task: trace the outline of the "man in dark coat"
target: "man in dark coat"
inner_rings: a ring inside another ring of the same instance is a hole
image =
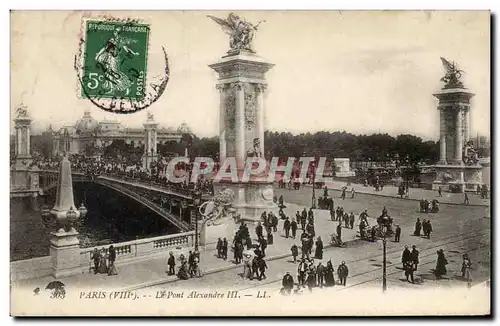
[[[400,242],[401,230],[400,226],[398,225],[396,225],[395,232],[395,242]]]
[[[417,250],[415,245],[413,245],[412,248],[412,250],[410,254],[410,259],[412,267],[413,270],[416,271],[419,263],[419,251]]]
[[[262,257],[258,259],[259,270],[260,274],[259,277],[259,281],[263,279],[261,278],[267,278],[265,274],[266,269],[268,269],[268,267],[264,259]]]
[[[301,215],[299,211],[297,211],[296,214],[296,223],[299,224],[301,223]]]
[[[288,217],[287,217],[283,224],[283,226],[285,233],[285,237],[288,238],[289,236],[291,225]]]
[[[302,220],[306,221],[308,216],[308,214],[306,208],[304,208],[302,212]]]
[[[99,265],[101,259],[101,255],[100,251],[96,248],[95,248],[92,255],[92,259],[94,263],[94,274],[96,274],[98,273]]]
[[[299,264],[297,269],[298,279],[298,283],[303,286],[305,287],[306,275],[306,273],[308,269],[306,262],[304,258],[303,257],[301,261]]]
[[[219,259],[220,258],[222,257],[222,244],[223,246],[221,238],[219,236],[216,247],[217,251],[217,255]]]
[[[336,230],[337,236],[339,241],[343,241],[341,239],[342,230],[342,226],[340,220],[339,223],[336,228]]]
[[[402,254],[402,258],[401,260],[403,268],[405,268],[405,265],[409,262],[411,261],[411,253],[407,246],[405,246],[405,248]]]
[[[267,247],[268,243],[267,242],[263,237],[260,241],[260,249],[262,253],[262,256],[265,257],[265,251]]]
[[[288,271],[283,277],[282,284],[285,294],[290,295],[292,290],[294,286],[294,282],[293,278]]]
[[[259,223],[258,221],[258,224],[255,229],[256,234],[258,238],[259,239],[263,237],[263,228],[260,221]]]
[[[348,275],[348,268],[344,261],[342,261],[338,268],[338,275],[340,280],[340,284],[344,286],[346,286],[346,279]]]
[[[426,235],[428,239],[430,239],[430,235],[432,231],[432,226],[430,220],[427,220],[427,226]]]
[[[350,228],[353,229],[355,221],[355,217],[353,213],[351,212],[349,216],[349,220]]]
[[[417,220],[415,224],[415,228],[414,235],[416,236],[420,236],[420,232],[421,232],[422,225],[419,218],[417,218]]]
[[[175,275],[175,258],[172,251],[171,253],[170,251],[169,256],[167,263],[169,267],[168,274],[169,275]]]
[[[224,238],[222,244],[222,258],[225,260],[227,260],[228,248],[228,242],[226,238]]]
[[[272,217],[272,221],[273,231],[276,232],[277,232],[277,228],[278,224],[279,221],[277,216],[273,214]]]
[[[424,219],[422,222],[422,229],[424,237],[428,236],[427,235],[427,233],[428,227],[427,220]]]
[[[298,226],[295,220],[292,220],[292,222],[290,224],[291,229],[292,233],[292,236],[295,240],[296,234],[296,232],[298,228]]]
[[[293,244],[291,248],[291,251],[293,258],[295,264],[297,261],[298,252],[298,248],[296,244]]]
[[[376,242],[376,229],[374,225],[371,229],[371,240],[372,242]]]
[[[321,262],[320,262],[317,267],[316,271],[317,277],[318,286],[321,288],[323,287],[325,279],[324,277],[325,275],[325,268],[322,264]]]
[[[306,223],[307,219],[307,217],[304,217],[302,214],[301,218],[301,222],[300,220],[301,225],[301,229],[304,230],[305,230]]]
[[[308,212],[308,216],[307,214],[308,219],[314,218],[314,213],[312,208],[310,208]]]

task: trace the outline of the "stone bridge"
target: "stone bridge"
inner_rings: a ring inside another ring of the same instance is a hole
[[[72,179],[73,183],[80,182],[93,182],[113,190],[122,194],[133,200],[142,204],[177,227],[182,233],[193,229],[196,218],[195,213],[195,209],[192,205],[192,191],[184,189],[180,189],[166,185],[115,175],[96,175],[92,176],[76,171],[72,171]],[[40,171],[40,188],[42,192],[47,192],[57,187],[58,171]],[[209,200],[211,196],[203,194],[202,201]]]

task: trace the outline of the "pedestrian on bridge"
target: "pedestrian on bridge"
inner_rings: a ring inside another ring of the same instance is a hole
[[[291,229],[292,233],[292,237],[295,239],[296,238],[296,234],[298,227],[298,226],[295,220],[293,220],[290,224]]]
[[[227,260],[228,250],[228,242],[226,238],[223,238],[222,249],[222,258],[225,260]]]
[[[422,223],[421,223],[419,218],[417,218],[417,220],[415,224],[415,228],[414,233],[415,236],[420,236],[421,229],[422,227]]]
[[[352,211],[349,216],[349,219],[350,229],[353,229],[355,221],[355,217]]]
[[[400,226],[398,225],[396,225],[395,232],[395,242],[400,242],[401,230]]]
[[[465,191],[464,194],[464,203],[465,205],[469,205],[470,203],[468,195]]]
[[[298,248],[296,244],[293,244],[291,248],[292,258],[293,256],[293,262],[296,263],[297,261],[298,252]]]
[[[216,247],[217,253],[218,258],[221,258],[222,256],[222,251],[223,243],[220,237],[219,236]]]
[[[288,238],[289,236],[291,225],[288,217],[286,217],[286,218],[283,225],[285,234],[285,237]]]
[[[346,286],[346,281],[348,274],[348,268],[344,261],[342,261],[342,262],[339,266],[337,271],[341,285]]]
[[[169,257],[167,261],[167,264],[169,268],[168,273],[168,275],[174,275],[175,273],[175,258],[172,251],[170,252],[169,253]]]

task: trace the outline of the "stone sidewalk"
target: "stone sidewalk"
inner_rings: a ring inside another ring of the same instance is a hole
[[[117,264],[118,275],[110,276],[103,274],[95,274],[85,271],[81,274],[58,279],[66,285],[67,290],[75,289],[96,291],[101,290],[130,290],[177,281],[177,277],[166,275],[168,252],[173,251],[176,258],[183,252],[187,259],[187,252],[194,248],[185,248],[181,250],[173,250],[167,249],[164,254],[138,262]],[[201,269],[204,274],[208,274],[239,267],[243,265],[232,263],[233,253],[230,247],[228,254],[228,260],[219,259],[216,254],[214,239],[217,235],[208,228],[208,243],[200,254]],[[300,254],[300,236],[301,232],[300,225],[295,239],[291,238],[285,238],[283,228],[283,221],[279,220],[278,231],[274,235],[274,243],[266,248],[266,260],[269,261],[291,256],[291,246],[295,243],[299,248]],[[322,238],[325,248],[330,247],[330,235],[334,233],[338,222],[331,221],[327,211],[315,210],[315,225],[316,235]],[[37,288],[44,289],[47,284],[56,279],[49,276],[42,278],[12,282],[12,287]],[[357,235],[358,221],[357,219],[353,230],[342,228],[342,239],[349,246],[349,242],[360,241]],[[302,211],[303,207],[285,202],[286,207],[284,211],[290,218],[294,217],[297,210]],[[249,224],[249,228],[254,244],[256,241],[254,227]],[[220,234],[221,238],[226,236],[231,246],[232,236]],[[375,221],[369,219],[369,223],[373,225]],[[177,261],[176,271],[180,262]]]
[[[442,204],[464,205],[464,194],[444,192],[442,193],[442,197],[438,197],[438,192],[436,191],[417,188],[409,188],[409,198],[402,198],[405,200],[421,201],[419,200],[423,199],[431,200],[436,199]],[[354,188],[357,193],[389,197],[400,198],[397,187],[389,185],[385,185],[382,191],[375,191],[373,187],[365,187],[362,185],[353,183],[348,187],[346,182],[338,181],[334,181],[332,182],[327,182],[326,185],[329,189],[340,191],[345,185],[347,188],[347,197],[351,196],[350,189]],[[490,206],[490,199],[481,199],[480,196],[473,193],[468,193],[470,206]],[[323,189],[317,189],[316,196],[318,197],[323,195]],[[311,185],[306,185],[307,187],[311,187]]]

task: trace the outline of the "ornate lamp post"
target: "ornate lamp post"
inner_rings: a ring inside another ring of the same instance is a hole
[[[199,217],[198,219],[199,213],[199,208],[201,200],[201,193],[197,188],[193,194],[193,203],[195,210],[195,252],[199,251],[198,250],[198,223]]]
[[[313,160],[312,163],[312,168],[311,172],[312,176],[312,203],[311,207],[312,209],[316,209],[316,204],[315,187],[315,160]]]
[[[387,239],[386,241],[387,227],[386,220],[385,217],[382,226],[383,246],[383,273],[382,284],[383,292],[385,292],[387,288],[387,276],[386,267],[387,263],[386,258],[386,245]]]

